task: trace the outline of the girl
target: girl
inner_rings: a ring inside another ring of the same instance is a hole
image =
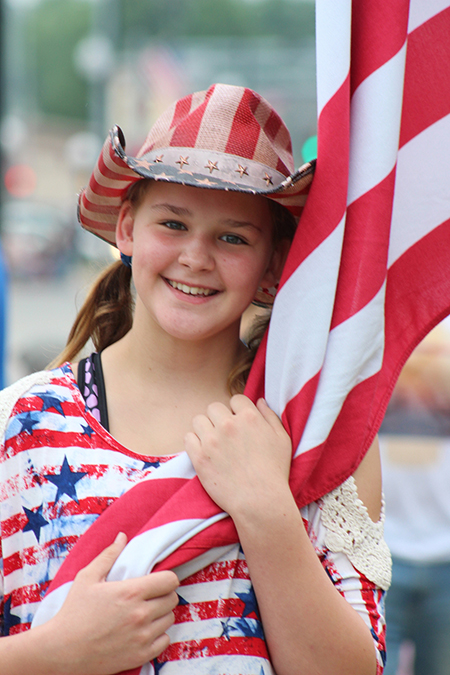
[[[241,316],[253,301],[267,301],[281,274],[282,267],[311,178],[310,165],[294,174],[290,138],[282,121],[266,101],[246,88],[217,85],[176,102],[155,124],[137,158],[125,156],[122,133],[115,127],[80,200],[79,215],[82,226],[118,246],[124,262],[117,262],[101,276],[77,318],[67,346],[55,369],[26,378],[3,393],[1,488],[3,635],[0,645],[1,675],[27,672],[108,675],[152,662],[155,672],[234,674],[381,674],[384,655],[383,591],[389,585],[389,555],[382,539],[380,468],[375,443],[353,476],[331,494],[299,511],[288,483],[292,444],[281,423],[262,398],[254,405],[242,392],[259,337],[254,335],[246,348],[239,338]],[[185,448],[208,495],[233,521],[241,543],[212,549],[213,555],[180,569],[105,583],[106,576],[127,543],[123,533],[78,573],[61,609],[52,619],[27,631],[43,596],[70,549],[95,520],[129,488],[161,470]],[[97,353],[77,363],[75,358],[91,336]],[[130,275],[135,286],[135,305],[132,313]]]

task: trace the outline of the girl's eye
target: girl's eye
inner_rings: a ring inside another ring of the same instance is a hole
[[[176,221],[164,221],[162,224],[166,227],[170,229],[177,230],[185,230],[186,228],[184,224]]]
[[[237,245],[247,244],[247,242],[239,236],[235,234],[226,234],[221,237],[221,239],[227,243]]]

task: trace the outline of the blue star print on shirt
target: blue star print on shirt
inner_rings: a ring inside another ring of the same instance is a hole
[[[57,486],[57,492],[55,500],[55,503],[65,494],[78,503],[78,499],[75,484],[83,478],[88,472],[72,472],[66,456],[62,465],[60,474],[48,474],[43,477]]]
[[[162,668],[166,665],[166,662],[158,662],[155,658],[152,662],[152,663],[154,667],[155,675],[159,675],[158,674]]]
[[[34,533],[37,540],[39,542],[41,528],[46,526],[49,522],[43,517],[42,513],[43,505],[42,505],[35,511],[23,507],[25,514],[29,522],[23,527],[23,532],[30,531]]]
[[[253,613],[259,618],[259,611],[256,596],[252,587],[245,593],[235,593],[241,601],[244,602],[244,608],[242,616],[244,617],[248,616]]]
[[[4,635],[9,635],[11,628],[21,623],[21,619],[17,616],[11,613],[11,597],[9,597],[4,604],[3,616],[4,630]]]
[[[41,399],[43,403],[41,411],[42,412],[49,410],[50,408],[54,408],[54,409],[65,417],[65,414],[62,408],[62,404],[61,400],[57,397],[50,394],[41,394],[36,397]]]
[[[91,437],[94,432],[94,431],[90,425],[85,425],[81,424],[82,432],[83,435],[88,435],[90,439]]]
[[[31,435],[33,434],[33,427],[39,423],[40,419],[40,413],[27,412],[17,416],[18,421],[22,425],[19,433],[26,432]]]
[[[264,639],[264,634],[262,626],[260,622],[256,620],[242,618],[238,619],[234,622],[233,628],[244,636],[248,637]]]
[[[160,465],[160,461],[145,461],[143,464],[143,470],[145,470],[150,467],[158,468]]]

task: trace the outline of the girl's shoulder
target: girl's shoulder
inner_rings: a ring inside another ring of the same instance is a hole
[[[15,407],[20,400],[28,396],[32,395],[35,389],[60,387],[71,388],[76,384],[69,364],[63,364],[62,366],[51,370],[46,370],[35,372],[24,377],[0,391],[0,437],[3,438],[5,429],[12,412]]]

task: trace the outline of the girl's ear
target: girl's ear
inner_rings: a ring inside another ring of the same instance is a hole
[[[260,285],[267,288],[276,287],[280,279],[288,253],[290,248],[291,242],[289,239],[282,239],[277,245],[273,252],[268,266],[262,280],[261,280]]]
[[[130,201],[125,201],[122,205],[119,214],[116,227],[116,243],[120,252],[128,256],[133,256],[133,245],[134,237],[133,239],[134,227],[134,212]]]

